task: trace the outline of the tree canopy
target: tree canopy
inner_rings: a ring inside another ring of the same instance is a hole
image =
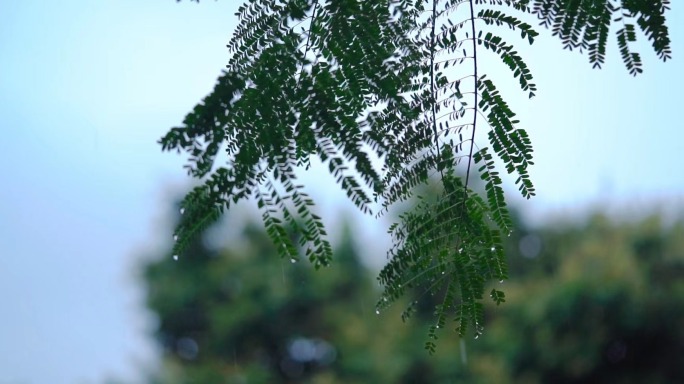
[[[377,306],[380,311],[412,288],[439,295],[431,339],[452,315],[461,336],[470,328],[477,337],[483,330],[483,299],[487,283],[506,280],[508,273],[502,240],[513,231],[496,159],[500,160],[507,173],[517,175],[516,185],[524,198],[534,197],[535,189],[528,171],[533,162],[532,143],[492,79],[478,68],[484,60],[496,60],[509,69],[526,96],[533,97],[537,89],[533,75],[514,45],[501,37],[507,28],[520,34],[524,43],[532,44],[538,35],[536,24],[560,39],[564,48],[586,52],[590,64],[597,68],[605,63],[609,36],[614,35],[627,70],[634,76],[642,72],[641,57],[632,47],[641,32],[661,60],[670,58],[670,41],[665,19],[669,0],[361,0],[253,0],[238,9],[239,24],[227,46],[232,55],[213,91],[186,116],[182,125],[171,129],[160,141],[162,148],[188,154],[187,173],[203,181],[185,197],[181,210],[183,217],[175,232],[175,255],[182,254],[194,238],[239,200],[253,198],[261,210],[266,230],[282,257],[298,260],[301,252],[316,268],[329,265],[333,253],[322,218],[315,214],[315,204],[296,177],[297,170],[308,170],[314,157],[321,160],[350,199],[362,212],[378,216],[385,214],[389,208],[412,197],[417,189],[435,175],[442,183],[439,199],[424,199],[401,215],[390,229],[395,245],[388,251],[389,261],[378,277],[385,291]],[[495,287],[488,294],[497,304],[505,300],[504,293]],[[473,191],[471,179],[477,176],[484,182],[484,193]],[[487,141],[475,143],[476,131],[487,132]],[[219,156],[227,158],[224,165],[216,164]],[[432,340],[425,347],[435,350]]]
[[[280,259],[261,226],[230,215],[226,224],[238,232],[242,241],[218,248],[209,248],[201,235],[192,242],[188,256],[173,262],[165,251],[145,263],[142,274],[148,307],[158,319],[154,335],[163,352],[162,370],[151,372],[150,384],[279,383],[525,383],[671,383],[684,381],[684,327],[680,326],[684,320],[684,221],[669,224],[658,214],[629,223],[616,223],[597,213],[574,225],[549,224],[541,229],[528,228],[512,215],[516,232],[503,240],[512,278],[505,284],[510,305],[498,308],[494,302],[483,303],[488,326],[485,334],[476,340],[442,337],[438,353],[430,358],[421,345],[427,328],[434,324],[433,309],[441,297],[427,295],[415,308],[416,312],[406,325],[400,318],[401,307],[420,297],[420,292],[410,292],[393,307],[377,316],[370,307],[378,292],[372,272],[364,267],[352,238],[345,231],[335,250],[337,267],[317,270],[307,263]]]

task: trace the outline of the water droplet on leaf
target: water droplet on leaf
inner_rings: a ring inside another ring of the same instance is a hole
[[[375,313],[377,314],[375,315],[379,315],[380,313],[380,311],[376,309]]]
[[[181,208],[180,210],[180,214],[183,215],[185,211],[185,208]]]
[[[173,255],[173,260],[177,261],[178,259],[178,255]]]
[[[293,258],[290,259],[291,263],[296,263],[297,261],[297,259]]]
[[[176,235],[174,235],[173,238],[174,241],[177,241],[178,240],[178,236]]]

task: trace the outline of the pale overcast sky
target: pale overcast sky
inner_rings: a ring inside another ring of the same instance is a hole
[[[226,46],[235,25],[234,13],[240,2],[225,0],[194,3],[165,0],[74,1],[0,0],[0,172],[5,178],[0,189],[0,384],[101,383],[105,377],[132,378],[155,359],[155,346],[146,336],[151,324],[142,310],[142,296],[132,271],[143,254],[171,239],[162,238],[173,189],[187,184],[181,156],[161,152],[156,141],[212,89],[215,79],[229,58]],[[623,211],[662,200],[683,203],[684,187],[681,155],[684,151],[684,125],[678,117],[684,86],[681,57],[684,53],[684,3],[675,0],[668,20],[673,41],[674,60],[663,64],[644,48],[645,74],[635,79],[627,75],[613,43],[604,70],[591,70],[585,56],[562,50],[556,39],[542,38],[531,50],[518,43],[537,79],[538,97],[529,101],[521,92],[504,87],[503,91],[532,137],[536,152],[536,165],[531,172],[539,195],[521,206],[534,221],[587,206],[614,207]],[[306,175],[305,181],[318,183],[312,192],[329,212],[340,197],[332,185],[320,183],[321,175]],[[381,229],[366,236],[382,236]]]

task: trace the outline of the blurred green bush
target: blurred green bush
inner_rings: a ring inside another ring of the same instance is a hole
[[[200,239],[176,262],[169,255],[144,266],[144,278],[148,307],[160,319],[155,336],[164,351],[163,369],[149,380],[155,383],[211,384],[216,383],[673,383],[684,382],[684,222],[667,225],[657,216],[630,223],[617,223],[597,214],[581,225],[554,225],[536,231],[521,224],[507,244],[511,278],[498,287],[506,293],[506,304],[487,306],[485,335],[477,339],[460,340],[451,327],[441,331],[436,355],[430,357],[423,347],[434,308],[441,298],[423,296],[419,289],[406,300],[420,300],[415,314],[404,324],[400,316],[409,301],[401,302],[379,315],[373,309],[380,292],[373,273],[364,267],[346,225],[333,266],[316,271],[304,260],[293,263],[279,258],[261,227],[244,223],[241,244],[217,251],[207,248]]]

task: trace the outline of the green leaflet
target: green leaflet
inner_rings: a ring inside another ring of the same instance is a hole
[[[537,89],[531,72],[520,53],[497,32],[511,28],[531,45],[538,34],[531,25],[537,20],[559,38],[565,48],[587,51],[590,63],[599,68],[604,62],[610,28],[617,23],[616,36],[622,59],[631,74],[642,72],[641,57],[630,49],[639,27],[662,61],[671,57],[669,36],[664,17],[668,0],[435,0],[253,0],[238,9],[239,24],[227,46],[232,55],[213,91],[186,116],[181,127],[172,128],[160,141],[162,149],[188,153],[187,173],[204,181],[183,200],[183,218],[175,232],[174,254],[183,253],[189,241],[239,200],[255,198],[268,233],[284,257],[296,259],[304,254],[316,268],[329,265],[333,257],[323,220],[314,213],[316,205],[297,181],[296,171],[308,169],[313,157],[320,159],[352,202],[364,213],[382,215],[392,207],[415,196],[420,201],[389,228],[395,243],[388,253],[389,261],[378,277],[385,290],[378,304],[378,311],[407,293],[439,296],[434,325],[428,332],[427,350],[434,352],[438,330],[452,323],[462,337],[471,328],[477,337],[484,328],[482,301],[489,284],[508,277],[501,237],[512,229],[497,166],[488,148],[475,143],[475,130],[486,130],[491,148],[509,173],[516,173],[519,192],[527,199],[536,193],[527,169],[533,164],[531,141],[491,79],[477,71],[480,60],[498,60],[509,68],[523,90],[532,98]],[[431,200],[417,189],[435,178],[441,183],[441,195]],[[484,185],[483,195],[473,189],[469,179],[473,163]],[[504,293],[493,288],[488,295],[497,305],[505,301]],[[223,147],[228,164],[216,166],[216,157]],[[409,318],[414,301],[402,317]]]

